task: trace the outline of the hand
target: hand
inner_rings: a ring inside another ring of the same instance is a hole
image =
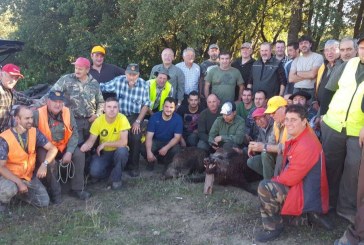
[[[62,162],[66,164],[67,164],[71,162],[72,157],[72,153],[68,152],[67,152],[63,155]]]
[[[243,150],[237,147],[233,147],[233,150],[239,154],[243,154]]]
[[[359,137],[359,143],[360,147],[363,147],[364,141],[364,127],[360,130]]]
[[[42,163],[37,172],[36,177],[40,179],[46,177],[47,171],[47,165],[46,165]]]
[[[250,142],[248,147],[253,151],[256,152],[262,152],[264,148],[264,144],[260,142]]]
[[[254,151],[250,148],[252,147],[248,147],[248,153],[247,151],[249,158],[250,158],[254,156]]]
[[[181,137],[180,143],[181,147],[186,147],[186,143],[184,139]]]
[[[133,134],[137,134],[141,132],[140,125],[140,123],[134,122],[132,125],[132,132]]]
[[[314,129],[316,130],[320,130],[321,120],[322,122],[321,117],[316,117],[314,123]]]
[[[320,107],[317,101],[313,101],[315,102],[312,102],[312,106],[314,110],[318,111]]]
[[[245,134],[246,142],[248,143],[253,140],[248,134]]]
[[[215,142],[218,143],[222,141],[222,137],[220,136],[216,136],[214,139]]]
[[[211,146],[215,151],[219,148],[218,143],[214,142],[212,142]]]
[[[104,148],[105,146],[105,144],[104,143],[102,144],[101,144],[97,147],[96,152],[99,157],[101,152]]]
[[[152,152],[148,152],[147,154],[147,158],[148,162],[153,162],[157,160],[155,156]]]
[[[92,147],[85,143],[81,146],[80,151],[82,152],[86,152],[90,150],[91,148]]]
[[[26,185],[21,181],[17,184],[18,188],[18,192],[21,193],[27,193],[28,191],[28,189],[27,185]]]
[[[91,116],[88,120],[91,124],[98,116],[95,114],[91,115]]]
[[[163,147],[158,151],[159,155],[164,156],[167,154],[168,150],[169,149],[165,146]]]

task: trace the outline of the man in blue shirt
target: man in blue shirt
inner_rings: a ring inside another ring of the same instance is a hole
[[[166,165],[172,161],[174,155],[180,151],[179,143],[181,139],[183,130],[183,122],[181,116],[180,116],[174,112],[176,108],[176,101],[171,97],[167,97],[164,102],[163,111],[158,112],[152,115],[148,123],[145,147],[142,152],[143,156],[147,159],[149,165],[149,169],[153,169],[154,164],[157,160],[157,157],[164,164]]]

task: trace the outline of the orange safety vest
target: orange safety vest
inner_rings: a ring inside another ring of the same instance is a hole
[[[29,181],[32,179],[33,172],[35,168],[36,156],[36,151],[35,153],[36,145],[36,128],[33,127],[28,130],[28,137],[27,135],[28,143],[28,153],[23,149],[13,133],[10,129],[6,130],[0,135],[7,143],[9,147],[8,158],[6,162],[5,167],[7,168],[15,175],[19,178]]]
[[[63,107],[62,112],[62,117],[64,125],[65,130],[64,131],[64,136],[63,140],[57,141],[53,141],[51,131],[48,122],[48,114],[47,105],[42,107],[38,109],[39,114],[38,121],[38,127],[39,129],[53,145],[57,147],[57,148],[61,153],[65,149],[69,140],[72,135],[72,132],[70,116],[70,112],[69,108],[65,107]]]

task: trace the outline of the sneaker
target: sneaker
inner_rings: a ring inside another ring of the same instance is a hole
[[[345,214],[339,211],[335,212],[341,217],[347,220],[353,224],[354,224],[355,220],[355,215],[347,214]]]
[[[267,230],[263,229],[256,232],[255,235],[255,241],[262,242],[267,242],[276,239],[283,231],[283,227],[275,230]]]
[[[90,198],[91,197],[91,193],[84,190],[82,191],[78,191],[72,190],[71,192],[71,196],[73,196],[79,198],[81,200],[86,200]]]
[[[318,224],[324,227],[325,229],[330,231],[334,229],[334,227],[331,221],[324,215],[319,214],[315,213],[308,213],[308,219],[309,223],[314,224]]]
[[[350,241],[347,239],[345,235],[343,236],[339,239],[335,240],[334,245],[351,245]]]
[[[116,181],[118,182],[112,182],[111,185],[111,189],[114,190],[120,190],[122,187],[122,182],[120,181]]]

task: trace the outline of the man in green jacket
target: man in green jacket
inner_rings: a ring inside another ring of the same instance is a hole
[[[213,124],[209,134],[209,143],[215,150],[220,147],[226,148],[238,147],[242,146],[244,136],[245,122],[240,116],[236,115],[236,107],[235,103],[231,101],[228,101],[223,104],[220,114],[223,116],[218,117]]]

